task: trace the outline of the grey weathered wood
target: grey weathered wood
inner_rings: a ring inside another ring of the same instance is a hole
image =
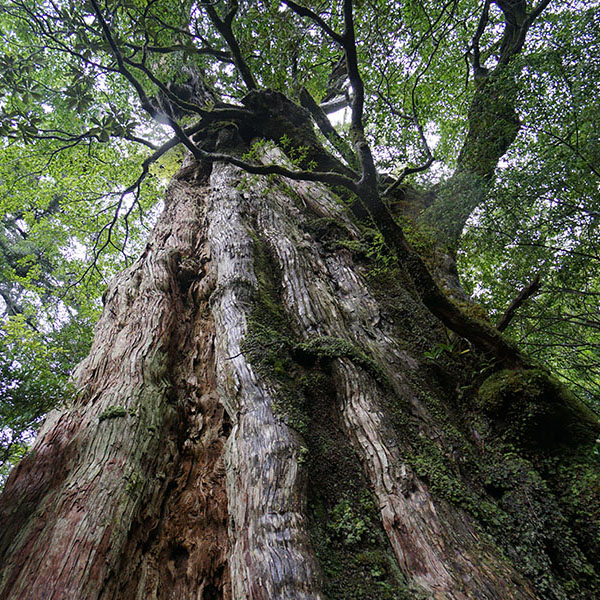
[[[217,266],[217,285],[211,304],[216,326],[216,358],[219,393],[235,423],[227,445],[227,480],[232,548],[230,563],[233,597],[243,599],[320,599],[319,567],[309,545],[305,515],[305,501],[297,458],[300,447],[300,439],[274,412],[272,391],[252,368],[242,350],[242,343],[247,330],[247,322],[257,290],[253,256],[253,246],[248,221],[261,199],[252,194],[244,194],[235,188],[242,174],[233,167],[216,165],[211,176],[213,190],[208,200],[209,230],[213,259]]]

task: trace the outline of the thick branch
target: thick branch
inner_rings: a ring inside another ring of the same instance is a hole
[[[359,71],[353,17],[352,0],[344,0],[344,20],[345,26],[343,40],[343,47],[346,61],[349,80],[352,87],[351,112],[351,133],[361,168],[361,180],[360,184],[371,189],[376,189],[377,181],[376,171],[371,151],[365,135],[363,120],[364,98],[364,85]]]
[[[176,52],[190,52],[190,46],[182,44],[175,44],[167,46],[162,46],[150,45],[143,47],[130,43],[125,42],[123,45],[128,48],[137,52],[145,51],[160,54],[170,54]],[[193,48],[194,53],[200,55],[209,55],[223,62],[232,63],[233,61],[231,54],[225,51],[207,47],[202,47],[200,48]]]
[[[118,66],[119,72],[124,75],[134,88],[140,99],[143,109],[151,115],[156,121],[162,121],[165,115],[153,106],[142,85],[126,66],[126,59],[124,59],[115,42],[109,27],[101,12],[96,0],[90,0],[91,4],[101,26],[103,33],[109,44]],[[167,116],[167,122],[175,131],[179,137],[179,132],[183,133],[179,125]],[[148,71],[143,64],[132,63],[134,67],[142,68],[146,72]],[[158,83],[168,94],[168,90],[155,77],[154,81]],[[194,109],[197,113],[198,106]],[[180,140],[185,143],[184,139]]]
[[[321,17],[311,10],[290,0],[283,0],[285,4],[297,14],[309,18],[314,22],[333,40],[342,45],[346,62],[348,76],[353,92],[351,103],[351,136],[358,158],[361,169],[361,179],[358,185],[372,191],[376,189],[377,181],[376,171],[372,155],[364,131],[363,118],[364,96],[364,85],[359,72],[353,17],[352,0],[344,0],[344,34],[341,36],[335,32],[325,23]]]
[[[300,91],[299,97],[301,105],[309,111],[317,125],[323,134],[337,150],[351,168],[356,168],[356,157],[348,144],[340,135],[332,125],[323,109],[318,105],[306,88],[302,87]]]
[[[447,327],[462,337],[466,338],[478,348],[494,357],[505,366],[515,366],[523,364],[524,360],[517,349],[504,339],[497,329],[473,318],[462,311],[440,288],[421,258],[410,245],[403,232],[377,194],[366,194],[363,187],[360,198],[383,237],[387,246],[394,251],[400,263],[414,282],[416,292],[426,307]]]
[[[345,108],[349,105],[348,97],[346,95],[342,95],[330,101],[324,102],[319,105],[321,109],[324,113],[328,115],[338,111],[339,110]]]
[[[501,45],[501,53],[496,70],[507,64],[516,54],[520,53],[524,45],[527,33],[533,23],[540,15],[549,4],[551,0],[541,0],[537,6],[527,15],[527,4],[525,0],[514,1],[500,0],[494,0],[504,14],[505,18],[505,28]]]
[[[284,4],[285,4],[298,15],[309,18],[323,30],[332,40],[341,45],[344,43],[344,38],[333,30],[317,13],[308,8],[298,4],[291,0],[283,0]]]
[[[527,14],[527,3],[523,0],[493,0],[504,14],[504,30],[502,35],[500,56],[496,67],[489,72],[479,63],[478,48],[480,38],[487,23],[487,1],[473,39],[473,66],[478,83],[469,109],[467,134],[459,155],[455,172],[424,216],[424,220],[439,232],[439,236],[447,245],[451,252],[455,252],[464,227],[469,217],[485,196],[498,164],[518,135],[521,125],[517,111],[518,82],[507,67],[512,58],[522,51],[528,30],[534,21],[549,4],[549,0],[541,0],[531,13]]]
[[[490,0],[485,0],[484,7],[475,33],[473,37],[471,46],[472,52],[472,62],[475,80],[477,79],[483,70],[480,61],[480,40],[489,21],[489,10]]]
[[[533,9],[529,15],[526,20],[527,26],[529,28],[533,22],[543,11],[550,4],[551,0],[541,0],[537,6]]]
[[[348,177],[334,172],[327,172],[296,170],[291,170],[281,166],[273,164],[269,165],[259,165],[245,161],[234,156],[222,153],[212,153],[197,149],[200,159],[207,160],[213,162],[223,162],[234,165],[252,174],[269,175],[279,175],[293,180],[310,181],[342,186],[356,194],[358,193],[358,189],[357,184]]]
[[[496,328],[502,333],[508,326],[512,320],[516,312],[524,303],[528,299],[536,294],[541,289],[540,275],[536,274],[532,281],[525,286],[513,300],[503,315],[497,323]]]
[[[233,33],[231,25],[237,12],[238,6],[237,0],[232,3],[232,8],[227,15],[225,20],[221,20],[215,9],[212,5],[205,5],[206,10],[211,20],[227,43],[231,51],[234,63],[239,71],[242,78],[245,84],[249,90],[259,89],[256,81],[248,65],[242,56],[240,48],[236,38]]]

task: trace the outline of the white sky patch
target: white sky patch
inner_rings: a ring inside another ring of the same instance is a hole
[[[345,125],[350,119],[350,107],[346,106],[328,115],[328,117],[333,126],[336,127]]]
[[[87,250],[86,246],[74,238],[71,238],[68,245],[61,249],[61,253],[66,259],[71,260],[77,259],[84,260],[87,255]]]

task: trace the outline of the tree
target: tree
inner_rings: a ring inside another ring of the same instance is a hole
[[[75,396],[48,415],[32,449],[11,473],[0,501],[0,589],[4,598],[526,598],[595,598],[599,588],[598,416],[498,330],[459,285],[455,262],[463,229],[476,210],[484,227],[488,193],[516,181],[500,163],[526,126],[516,114],[531,99],[521,77],[535,68],[547,75],[546,90],[556,91],[545,52],[558,43],[551,26],[559,17],[580,24],[568,36],[569,44],[598,44],[574,32],[597,21],[596,8],[517,1],[427,3],[335,2],[330,5],[266,2],[59,2],[18,1],[3,4],[6,53],[2,126],[12,152],[26,156],[29,148],[87,152],[116,171],[116,200],[92,240],[97,261],[112,247],[122,250],[134,212],[157,177],[154,164],[180,144],[186,156],[165,192],[164,207],[139,257],[109,283],[90,352],[73,373]],[[587,142],[571,149],[579,168],[594,166],[591,123],[586,115],[575,134]],[[345,132],[332,127],[327,111],[347,104],[351,119]],[[139,157],[135,143],[150,149],[135,175],[121,166]],[[458,66],[466,57],[473,84],[465,88]],[[560,135],[562,151],[574,143],[568,125]],[[564,72],[573,65],[548,52]],[[592,90],[581,91],[593,116]],[[526,138],[529,158],[541,149]],[[173,137],[157,141],[164,127]]]

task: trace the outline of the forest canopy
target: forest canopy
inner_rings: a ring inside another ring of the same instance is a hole
[[[0,0],[0,114],[0,307],[3,313],[0,325],[0,478],[24,451],[43,415],[68,393],[68,375],[87,351],[108,279],[138,255],[159,210],[165,186],[191,149],[187,141],[206,135],[212,123],[229,121],[237,129],[256,104],[256,90],[272,90],[313,116],[315,140],[329,148],[331,164],[315,164],[309,143],[296,145],[283,131],[270,140],[288,153],[287,173],[351,188],[377,172],[376,188],[391,209],[409,194],[423,198],[424,215],[395,214],[415,245],[441,241],[457,264],[462,284],[496,324],[523,289],[531,296],[512,314],[505,331],[532,357],[548,365],[583,399],[596,408],[600,391],[599,247],[600,201],[600,110],[597,91],[600,78],[600,14],[598,2],[489,0],[316,2],[218,0],[209,2],[128,1]],[[259,142],[245,155],[232,158],[259,174],[280,173],[283,167],[258,167]],[[214,161],[215,149],[197,142],[201,158]],[[475,197],[473,203],[464,202],[464,178]],[[385,241],[375,238],[369,252],[376,254]],[[427,205],[432,197],[447,197],[448,202]],[[498,148],[486,147],[486,140],[500,140]]]

